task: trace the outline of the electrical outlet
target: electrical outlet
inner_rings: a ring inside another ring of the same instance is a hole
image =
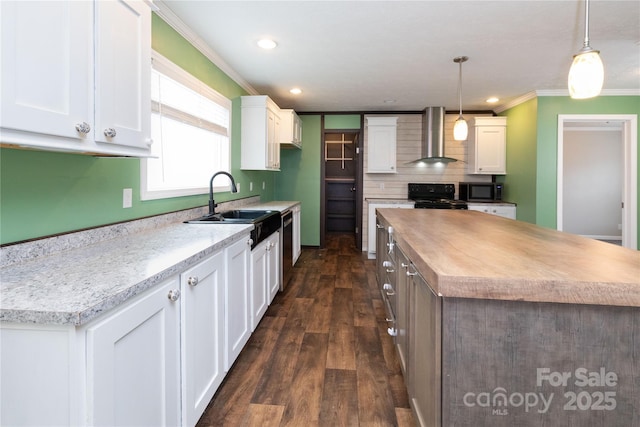
[[[241,186],[239,182],[237,182],[236,185],[237,191],[240,192],[241,190]]]
[[[132,206],[132,189],[130,188],[126,188],[124,189],[123,190],[123,199],[122,197],[123,208],[131,208]]]
[[[379,186],[380,189],[383,190],[384,190],[385,186],[384,183],[380,183]]]
[[[250,184],[249,191],[253,191],[253,182],[250,182]]]
[[[264,180],[262,183],[262,190],[265,190],[266,188],[266,184]]]

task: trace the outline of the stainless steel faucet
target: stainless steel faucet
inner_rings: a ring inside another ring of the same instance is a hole
[[[225,171],[219,171],[214,174],[210,179],[209,194],[209,214],[211,215],[215,214],[215,207],[217,207],[217,204],[215,204],[213,196],[213,182],[216,177],[221,174],[228,176],[231,181],[232,187],[231,192],[236,193],[238,192],[236,184],[234,179],[231,174]]]

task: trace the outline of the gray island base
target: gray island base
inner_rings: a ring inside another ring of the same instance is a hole
[[[521,222],[468,211],[378,209],[378,276],[389,281],[388,271],[397,271],[395,319],[397,330],[396,340],[412,407],[418,423],[424,426],[522,427],[535,426],[589,427],[640,426],[640,252]]]

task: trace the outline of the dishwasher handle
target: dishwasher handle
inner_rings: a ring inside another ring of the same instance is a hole
[[[292,222],[293,220],[291,211],[287,211],[282,217],[283,225],[283,227],[285,227],[289,226]]]

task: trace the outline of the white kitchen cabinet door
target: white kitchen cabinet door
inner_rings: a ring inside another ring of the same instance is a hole
[[[149,7],[141,1],[116,0],[96,2],[96,23],[95,38],[96,58],[95,73],[96,101],[95,124],[95,138],[97,142],[144,149],[148,149],[150,145],[150,126],[151,104],[150,100],[151,50],[151,21]]]
[[[507,218],[516,220],[516,209],[517,209],[515,205],[506,205],[482,203],[467,203],[468,207],[468,210],[478,211]]]
[[[396,139],[397,117],[367,117],[367,145],[366,149],[367,155],[367,173],[396,173]]]
[[[280,112],[281,125],[280,132],[280,145],[283,147],[290,147],[301,148],[302,144],[302,123],[298,115],[291,109],[281,109]]]
[[[295,265],[301,253],[301,206],[299,205],[293,206],[292,238],[293,239],[292,246],[293,253],[292,256],[292,264]]]
[[[182,293],[181,297],[182,305],[181,325],[182,347],[182,401],[182,421],[184,426],[195,426],[225,376],[224,363],[224,294],[226,277],[225,270],[226,269],[224,252],[220,251],[180,274]]]
[[[234,243],[226,249],[227,279],[225,296],[226,300],[225,309],[225,371],[228,371],[238,356],[251,335],[251,325],[250,272],[249,260],[250,254],[249,236]]]
[[[2,97],[0,125],[3,129],[2,142],[19,144],[29,137],[21,131],[56,137],[71,138],[76,145],[92,137],[89,130],[93,124],[93,53],[92,41],[93,21],[93,3],[88,1],[73,2],[29,1],[1,1],[0,5],[1,23],[2,75],[1,79]],[[79,131],[84,122],[87,133]],[[56,142],[40,141],[45,146]]]
[[[269,305],[273,301],[280,288],[281,280],[282,262],[282,258],[280,240],[280,233],[278,230],[269,237],[269,243],[267,248],[268,264],[268,280],[267,284],[268,292],[268,299]]]
[[[279,108],[268,96],[242,96],[241,101],[241,169],[248,170],[279,170],[280,164],[280,125]]]
[[[255,329],[268,308],[267,283],[268,283],[269,261],[267,248],[270,244],[269,240],[264,240],[253,249],[250,256],[251,262],[251,331]]]
[[[87,348],[88,424],[98,426],[130,426],[134,425],[173,426],[180,425],[180,301],[171,299],[169,295],[179,296],[180,283],[177,275],[140,298],[118,309],[103,320],[87,328]]]
[[[469,153],[468,174],[506,174],[506,117],[479,117],[471,120],[469,143]]]

